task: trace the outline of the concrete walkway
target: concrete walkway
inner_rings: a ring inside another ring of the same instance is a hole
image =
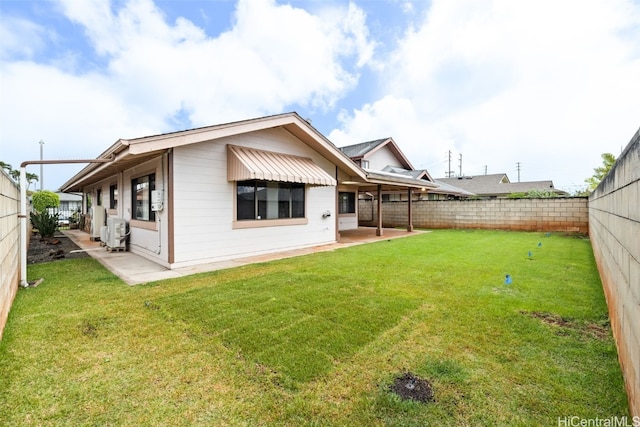
[[[130,285],[180,277],[198,273],[236,267],[261,262],[292,257],[325,251],[361,244],[410,236],[425,232],[421,231],[408,232],[396,229],[383,229],[383,236],[376,236],[376,228],[370,228],[362,227],[356,230],[343,231],[339,242],[337,243],[250,257],[242,257],[231,260],[201,264],[193,266],[170,269],[164,267],[139,255],[129,252],[110,252],[97,241],[91,241],[88,233],[78,230],[60,230],[66,235],[82,250],[97,260],[109,270]]]

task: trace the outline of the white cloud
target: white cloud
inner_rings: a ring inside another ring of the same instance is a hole
[[[608,151],[619,153],[619,147],[626,144],[640,124],[640,78],[640,5],[623,1],[526,1],[514,2],[503,0],[475,2],[435,0],[421,26],[408,30],[388,64],[385,76],[388,96],[342,117],[342,128],[329,135],[344,144],[392,135],[415,164],[432,165],[434,176],[443,176],[445,154],[453,142],[456,154],[463,152],[463,173],[472,174],[483,173],[485,164],[490,172],[506,172],[515,180],[515,163],[522,162],[523,180],[552,179],[560,185],[580,184],[600,162],[600,153]],[[373,134],[378,128],[370,123],[385,123],[384,134]],[[390,99],[402,100],[402,108],[390,103]]]
[[[10,57],[31,58],[37,52],[43,49],[45,45],[43,38],[47,33],[46,29],[41,26],[27,20],[21,18],[3,17],[0,27],[0,39],[3,41],[0,44],[0,58]]]
[[[37,141],[45,139],[45,158],[94,157],[119,137],[127,138],[174,130],[176,116],[187,117],[193,127],[281,112],[292,104],[323,110],[330,108],[357,84],[358,69],[371,60],[374,47],[367,30],[363,12],[352,4],[339,7],[325,8],[316,14],[288,5],[278,5],[272,0],[240,0],[237,5],[234,22],[229,30],[214,38],[183,17],[171,24],[151,0],[129,0],[123,3],[112,3],[99,0],[84,1],[60,0],[57,7],[65,16],[83,29],[93,53],[80,58],[47,58],[49,66],[36,62],[31,52],[40,47],[37,37],[26,37],[29,28],[40,28],[35,23],[14,21],[13,27],[22,27],[21,35],[5,50],[9,56],[0,69],[4,97],[0,100],[2,159],[16,165],[26,159],[33,159],[38,149]],[[101,70],[91,66],[73,66],[75,61],[95,61],[106,64]],[[27,45],[27,51],[11,59],[18,47]],[[4,150],[14,142],[19,144],[17,150]],[[2,35],[12,28],[0,23]],[[58,180],[57,185],[69,178],[68,174]]]

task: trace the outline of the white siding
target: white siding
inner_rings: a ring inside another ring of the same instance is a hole
[[[281,129],[273,129],[181,147],[174,149],[174,229],[175,267],[280,251],[335,242],[335,187],[306,187],[306,205],[305,214],[309,224],[239,229],[231,228],[234,220],[235,182],[227,182],[227,144],[308,157],[332,176],[335,176],[335,166],[289,133]],[[329,209],[331,217],[323,219],[321,214]]]
[[[389,146],[385,146],[380,149],[376,151],[371,155],[366,158],[369,162],[369,169],[374,170],[382,170],[388,165],[399,167],[404,167],[394,154],[388,147]]]
[[[339,218],[339,230],[341,231],[357,229],[358,227],[358,219],[357,215],[342,216],[342,214]]]
[[[146,162],[124,172],[118,183],[119,193],[118,214],[130,224],[129,251],[169,267],[168,260],[168,222],[167,193],[166,159],[165,156]],[[152,230],[140,227],[131,222],[132,214],[132,198],[131,179],[155,172],[155,190],[164,190],[164,209],[155,213],[155,229]]]

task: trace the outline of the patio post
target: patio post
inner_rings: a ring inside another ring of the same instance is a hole
[[[382,219],[382,188],[381,184],[378,184],[377,187],[377,223],[376,236],[383,236]]]
[[[407,213],[408,217],[407,226],[407,231],[409,232],[413,232],[413,227],[412,206],[412,188],[408,187],[408,209]]]

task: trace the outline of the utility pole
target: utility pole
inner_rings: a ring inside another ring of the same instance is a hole
[[[39,179],[40,183],[40,189],[42,192],[43,188],[43,180],[44,182],[43,175],[43,163],[42,163],[40,165],[40,175]],[[43,140],[41,140],[39,141],[40,147],[40,161],[42,162],[43,159],[43,147],[44,143]]]
[[[487,165],[485,165],[484,170],[484,175],[487,175]]]
[[[517,168],[518,178],[518,182],[520,182],[520,176],[521,166],[521,162],[517,162]]]
[[[450,149],[448,152],[448,169],[447,176],[449,179],[452,175],[451,166],[451,160],[452,154]]]
[[[459,176],[463,176],[462,171],[462,154],[460,154],[459,157]]]

